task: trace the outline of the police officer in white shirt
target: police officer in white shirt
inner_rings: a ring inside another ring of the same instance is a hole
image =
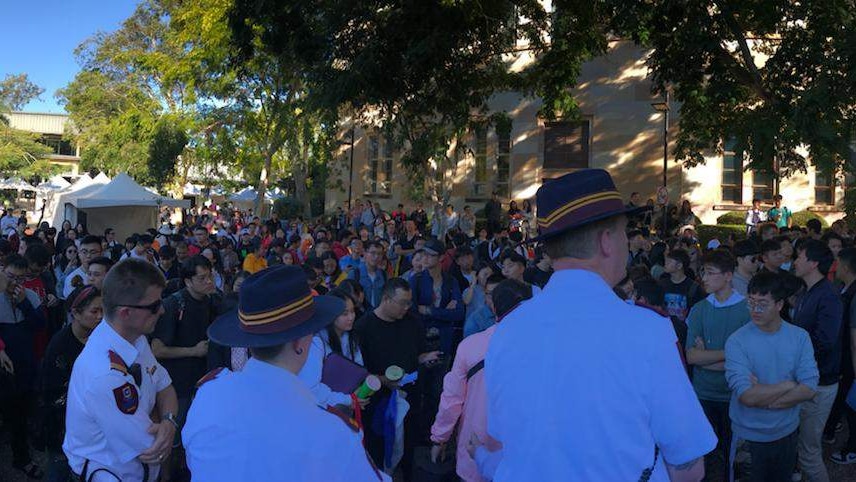
[[[495,481],[699,481],[704,475],[703,456],[715,448],[717,440],[701,408],[680,359],[675,334],[669,320],[643,308],[628,305],[613,294],[612,287],[624,277],[628,248],[626,232],[627,215],[635,214],[640,208],[626,208],[607,171],[589,168],[569,174],[542,185],[537,194],[539,232],[556,270],[540,295],[525,302],[502,321],[491,340],[485,362],[488,409],[488,433],[503,444],[503,453],[495,474]]]
[[[142,260],[130,259],[117,264],[108,272],[103,285],[104,321],[95,329],[74,365],[69,385],[67,404],[66,431],[63,448],[73,472],[85,481],[157,481],[161,461],[169,456],[177,427],[177,398],[166,370],[155,360],[145,335],[152,332],[162,312],[161,295],[165,282],[158,268]],[[161,422],[152,422],[153,415]]]
[[[249,276],[240,287],[239,308],[218,318],[208,329],[210,340],[225,346],[248,347],[252,357],[240,372],[214,371],[205,376],[189,411],[182,437],[192,478],[196,481],[324,481],[373,482],[391,480],[376,469],[362,446],[359,426],[333,408],[321,409],[310,390],[297,376],[306,361],[313,335],[334,321],[345,310],[343,300],[328,296],[312,297],[303,269],[295,266],[278,265]]]

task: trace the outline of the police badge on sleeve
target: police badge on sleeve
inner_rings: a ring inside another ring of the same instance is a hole
[[[133,385],[129,383],[126,383],[112,390],[117,407],[122,413],[130,415],[134,414],[138,407],[139,398],[137,388]]]

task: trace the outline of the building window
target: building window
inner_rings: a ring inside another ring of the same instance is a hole
[[[510,190],[509,186],[510,180],[510,165],[511,139],[510,130],[507,132],[497,132],[498,144],[497,143],[496,174],[496,190],[499,196],[505,198],[510,197]]]
[[[475,127],[474,132],[475,141],[474,160],[474,178],[472,186],[472,195],[478,197],[486,197],[488,193],[487,147],[487,126],[482,124]]]
[[[366,194],[382,194],[387,195],[391,193],[392,168],[393,156],[393,148],[392,143],[388,140],[376,135],[371,135],[368,139],[368,177],[366,181]]]
[[[820,205],[835,205],[835,200],[834,192],[835,190],[835,179],[831,170],[827,170],[815,169],[815,204]]]
[[[544,148],[544,169],[572,169],[589,167],[590,127],[589,121],[570,122],[566,121],[545,123]]]
[[[774,179],[773,174],[765,171],[753,171],[753,199],[758,199],[766,203],[771,203],[773,196],[773,189]]]
[[[49,135],[44,135],[37,141],[49,147],[53,150],[53,154],[57,155],[74,156],[76,155],[75,150],[70,141],[62,139],[61,136]]]
[[[727,141],[724,146],[721,189],[722,189],[722,201],[742,204],[743,159],[734,150],[735,141]]]

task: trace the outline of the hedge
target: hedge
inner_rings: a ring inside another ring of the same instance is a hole
[[[743,226],[745,223],[746,211],[729,211],[717,218],[717,225],[738,225]],[[793,226],[804,226],[809,219],[819,219],[823,228],[828,227],[828,223],[820,216],[816,213],[809,211],[799,211],[793,213]]]
[[[739,239],[745,238],[746,229],[744,225],[699,225],[696,229],[700,243],[703,248],[706,248],[708,241],[715,238],[724,243],[729,235],[733,233]]]

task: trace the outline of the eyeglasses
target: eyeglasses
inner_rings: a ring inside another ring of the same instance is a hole
[[[750,298],[751,299],[747,299],[747,304],[751,312],[758,313],[762,313],[768,310],[772,305],[771,303],[759,301],[754,300]]]
[[[162,305],[162,301],[163,300],[159,299],[147,305],[132,305],[124,304],[118,306],[124,307],[144,310],[148,310],[152,314],[156,314],[160,309]]]
[[[392,301],[393,301],[400,306],[404,308],[410,308],[412,305],[412,300],[398,300],[393,298]]]

